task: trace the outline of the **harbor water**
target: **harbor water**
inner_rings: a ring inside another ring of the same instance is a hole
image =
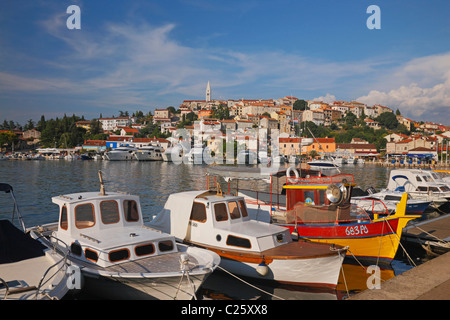
[[[0,161],[0,183],[7,183],[13,186],[21,214],[27,227],[58,221],[58,207],[51,202],[51,197],[63,194],[100,190],[98,171],[101,170],[107,191],[120,191],[140,196],[144,219],[148,221],[162,209],[169,195],[173,193],[191,190],[201,190],[206,188],[206,177],[207,165],[178,164],[159,161],[144,162],[138,161],[86,161],[78,160],[14,161]],[[199,291],[199,299],[221,299],[250,300],[283,299],[292,300],[343,299],[350,295],[367,289],[372,274],[367,272],[367,267],[351,260],[344,263],[337,291],[320,291],[310,288],[288,287],[280,285],[275,286],[264,283],[257,283],[222,272],[214,272]],[[378,190],[386,186],[391,168],[369,165],[348,165],[341,168],[342,173],[352,173],[358,186],[364,189],[372,187]],[[381,281],[385,281],[413,267],[400,247],[397,256],[390,266],[380,266]],[[0,199],[0,219],[9,219],[13,210],[11,199],[2,195]],[[94,299],[102,297],[86,297],[82,292],[69,298],[78,299]],[[417,265],[421,257],[410,254]],[[264,185],[258,187],[264,189]]]

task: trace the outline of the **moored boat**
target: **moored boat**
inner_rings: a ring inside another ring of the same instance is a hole
[[[329,244],[321,244],[304,241],[293,242],[288,229],[276,225],[250,219],[245,202],[243,197],[228,195],[205,190],[183,192],[170,195],[163,210],[152,220],[151,226],[173,235],[180,241],[216,252],[221,256],[221,267],[234,274],[260,280],[266,280],[311,287],[336,288],[342,263],[346,252],[346,248]]]
[[[352,174],[341,174],[330,176],[315,176],[311,173],[304,170],[299,173],[296,169],[291,168],[285,171],[277,172],[271,175],[271,193],[239,189],[238,193],[244,197],[249,209],[254,215],[263,219],[269,219],[272,223],[289,228],[292,233],[299,238],[322,243],[332,243],[349,247],[350,256],[363,260],[373,260],[390,263],[393,259],[398,249],[402,230],[409,221],[421,217],[417,215],[405,215],[407,195],[404,194],[394,214],[390,214],[387,210],[383,212],[371,213],[351,204],[351,190],[355,184]],[[282,190],[281,194],[273,184],[281,185]],[[217,169],[211,172],[217,173]],[[233,177],[231,173],[227,177]],[[227,176],[224,171],[223,176]]]
[[[105,155],[106,159],[110,161],[121,161],[134,160],[136,159],[134,155],[134,154],[137,150],[138,149],[130,146],[122,146],[106,152]]]
[[[134,152],[134,155],[138,161],[162,161],[163,159],[162,155],[164,151],[164,150],[161,146],[153,145],[146,145],[148,146],[143,146],[139,148]]]
[[[66,295],[69,290],[68,284],[67,261],[68,248],[63,247],[61,241],[61,250],[46,247],[40,239],[34,239],[27,234],[27,230],[20,214],[12,188],[9,184],[0,183],[0,191],[11,194],[14,202],[13,216],[11,220],[0,220],[0,299],[9,300],[54,300],[61,299]],[[23,230],[18,229],[13,223],[16,212]]]
[[[46,238],[52,235],[59,237],[70,246],[70,261],[80,268],[85,284],[83,289],[98,297],[113,299],[128,299],[189,300],[195,298],[196,292],[205,279],[214,271],[220,261],[219,256],[209,251],[176,243],[174,237],[144,225],[138,196],[115,192],[105,192],[102,184],[101,192],[85,192],[56,196],[51,200],[60,207],[60,216],[58,222],[32,228],[31,232],[37,236]]]

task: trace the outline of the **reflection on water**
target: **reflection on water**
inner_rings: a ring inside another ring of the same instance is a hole
[[[150,219],[162,209],[168,197],[172,193],[190,190],[198,190],[206,188],[206,165],[175,164],[166,162],[76,161],[54,160],[56,161],[1,161],[0,166],[0,182],[12,184],[26,226],[31,226],[53,222],[58,219],[58,207],[51,202],[51,197],[62,194],[100,190],[98,171],[102,171],[106,191],[122,191],[140,196],[144,217]],[[358,264],[349,264],[345,263],[337,291],[327,292],[295,287],[258,285],[264,292],[222,272],[213,274],[200,291],[205,299],[275,299],[279,297],[285,299],[341,299],[347,295],[367,289],[367,279],[371,276]],[[341,172],[354,174],[356,183],[362,188],[374,187],[380,189],[386,186],[390,169],[376,166],[343,166]],[[9,219],[13,208],[9,196],[0,195],[0,219]],[[381,269],[382,282],[394,276],[397,269],[403,271],[410,268],[407,264],[397,261],[394,268]],[[257,182],[258,189],[269,188],[262,182]],[[254,188],[256,182],[250,182]]]

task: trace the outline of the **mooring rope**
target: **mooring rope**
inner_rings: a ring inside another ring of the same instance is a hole
[[[260,291],[273,297],[277,298],[281,300],[286,300],[280,297],[270,293],[249,283],[223,268],[219,266],[216,267],[223,271],[239,280],[245,284],[249,285],[249,286],[254,288]]]
[[[413,260],[409,255],[408,253],[402,244],[398,236],[394,231],[390,225],[387,221],[385,217],[383,219],[385,220],[391,231],[395,236],[396,237],[399,244],[402,248],[405,253],[412,264],[416,267],[416,265]]]

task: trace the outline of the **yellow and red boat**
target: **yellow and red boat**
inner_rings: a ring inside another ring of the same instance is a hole
[[[349,174],[341,174],[330,176],[312,176],[304,170],[300,175],[295,169],[290,168],[284,174],[281,193],[272,192],[274,188],[271,188],[271,193],[258,192],[240,189],[239,194],[245,197],[249,211],[253,210],[260,217],[269,212],[272,223],[289,228],[292,234],[297,235],[299,239],[307,239],[315,242],[330,243],[349,247],[347,255],[364,260],[373,260],[390,263],[396,255],[400,242],[402,231],[408,222],[421,216],[415,215],[406,215],[407,193],[403,194],[401,201],[397,205],[395,213],[390,214],[385,205],[380,200],[372,200],[372,206],[367,206],[363,209],[350,203],[352,189],[355,185],[353,175]],[[280,177],[280,171],[270,177],[271,184]],[[379,207],[386,209],[379,211]],[[375,210],[366,210],[371,207]]]

